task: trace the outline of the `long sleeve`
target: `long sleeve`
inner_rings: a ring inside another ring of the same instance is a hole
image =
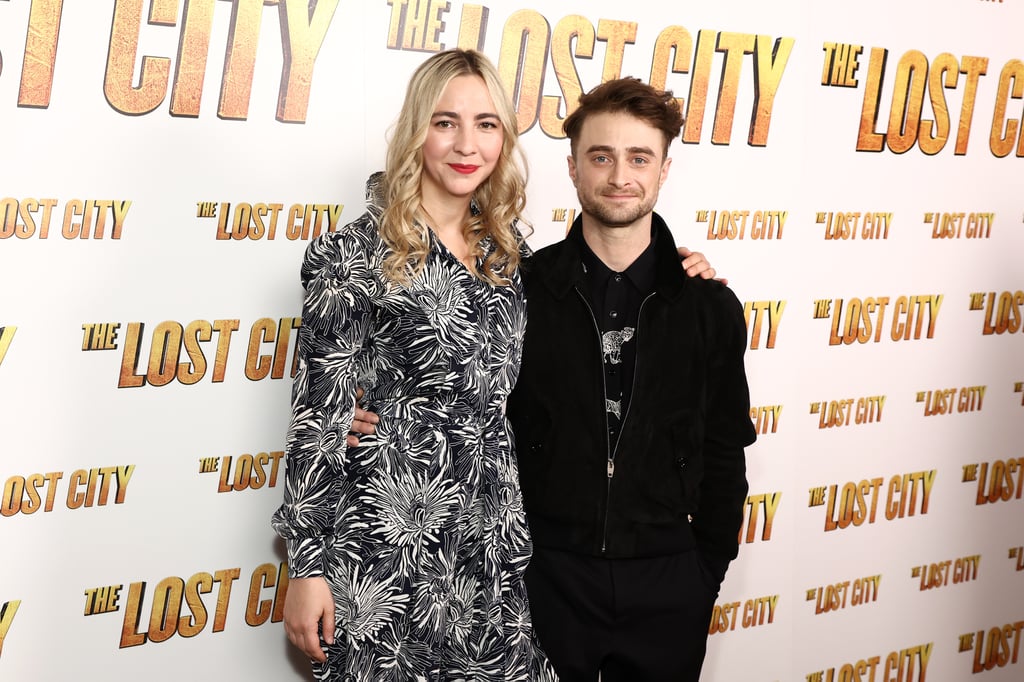
[[[710,558],[724,564],[738,554],[738,535],[743,519],[743,507],[748,490],[745,462],[744,447],[754,442],[756,436],[749,414],[749,394],[743,359],[746,335],[742,306],[730,290],[722,288],[715,297],[713,312],[708,316],[714,331],[709,340],[710,355],[706,381],[707,393],[704,451],[705,467],[700,496],[700,506],[694,517],[693,527],[699,547]]]
[[[314,240],[306,250],[301,272],[305,294],[298,343],[299,364],[292,391],[291,420],[286,443],[286,472],[283,503],[273,516],[272,526],[287,543],[290,577],[310,577],[324,574],[323,555],[325,540],[332,534],[345,473],[347,435],[353,419],[356,383],[356,360],[370,329],[375,281],[368,263],[368,247],[358,232],[345,230],[341,233],[331,233]]]

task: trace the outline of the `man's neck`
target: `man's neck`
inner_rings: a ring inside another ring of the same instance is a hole
[[[624,227],[609,227],[599,223],[586,214],[582,215],[582,235],[589,248],[611,271],[623,272],[639,257],[651,242],[651,214],[646,215],[631,225]]]

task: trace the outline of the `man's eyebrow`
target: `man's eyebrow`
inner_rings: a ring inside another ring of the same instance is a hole
[[[650,148],[645,146],[632,146],[625,149],[625,151],[630,154],[643,154],[651,156],[656,156],[655,152]],[[605,153],[611,153],[617,150],[613,146],[607,145],[592,145],[584,152],[589,154],[598,152]]]

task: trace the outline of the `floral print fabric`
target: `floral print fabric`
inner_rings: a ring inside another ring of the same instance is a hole
[[[284,500],[272,523],[287,543],[291,577],[325,576],[335,599],[336,643],[327,649],[328,663],[313,665],[317,680],[533,680],[550,678],[546,661],[535,643],[522,576],[531,553],[511,438],[502,407],[518,373],[525,322],[525,305],[518,273],[508,286],[494,287],[474,277],[433,235],[426,266],[406,287],[387,282],[380,271],[386,249],[378,234],[374,209],[338,232],[322,235],[308,246],[301,272],[305,295],[287,449]],[[352,422],[356,384],[365,387],[364,406],[381,417],[374,436],[362,436],[359,448],[346,449],[345,438]]]

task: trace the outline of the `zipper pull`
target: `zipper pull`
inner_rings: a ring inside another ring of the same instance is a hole
[[[607,476],[610,480],[613,477],[615,466],[613,459],[609,458],[607,462]]]

